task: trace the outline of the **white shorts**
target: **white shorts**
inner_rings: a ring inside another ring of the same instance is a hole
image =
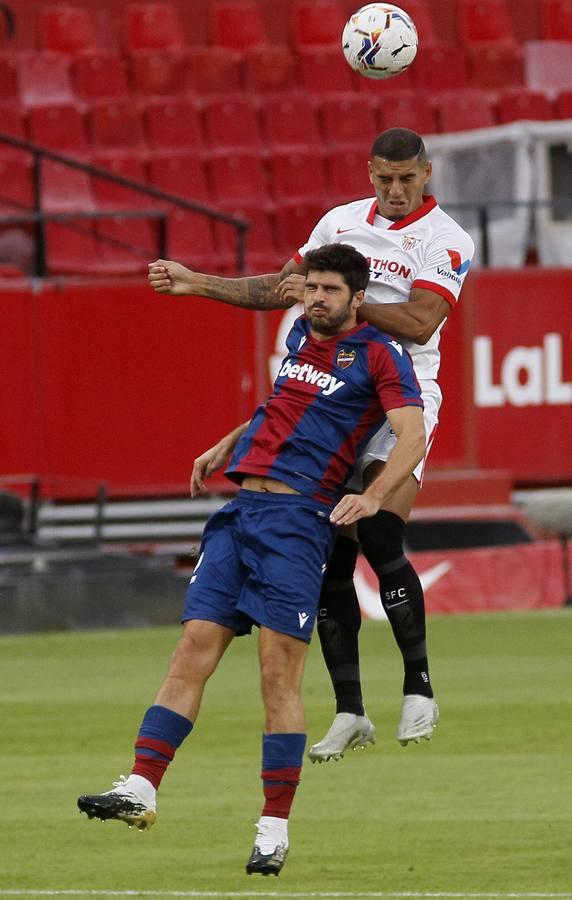
[[[389,455],[395,444],[397,439],[387,420],[382,427],[370,440],[360,458],[358,459],[354,473],[347,483],[346,487],[355,491],[361,491],[363,486],[362,481],[364,469],[373,461],[387,461]],[[412,472],[421,487],[426,460],[429,453],[438,423],[438,415],[442,400],[442,393],[436,381],[432,380],[419,380],[424,407],[424,421],[426,437],[426,449],[424,457]]]

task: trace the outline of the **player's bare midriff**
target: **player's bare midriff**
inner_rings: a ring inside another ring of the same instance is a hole
[[[241,488],[248,490],[260,492],[296,494],[300,494],[300,492],[281,481],[276,479],[264,476],[246,476],[241,483]]]

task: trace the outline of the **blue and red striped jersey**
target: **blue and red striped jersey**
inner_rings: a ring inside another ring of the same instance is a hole
[[[272,394],[257,408],[245,433],[238,441],[225,475],[239,483],[244,475],[260,475],[278,479],[305,495],[329,504],[337,501],[344,485],[352,473],[357,459],[370,438],[384,423],[387,410],[410,405],[423,407],[420,390],[408,352],[390,336],[365,323],[325,340],[317,340],[311,335],[309,322],[303,315],[295,321],[286,341],[287,354],[281,364]]]

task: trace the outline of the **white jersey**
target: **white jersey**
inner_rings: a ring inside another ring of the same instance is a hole
[[[368,198],[337,207],[326,213],[314,228],[306,244],[300,248],[295,258],[300,263],[306,252],[329,243],[346,243],[352,245],[366,257],[370,264],[370,280],[366,293],[366,301],[373,303],[408,302],[412,288],[428,289],[440,295],[453,307],[457,301],[474,252],[474,245],[470,235],[440,208],[433,197],[425,197],[422,206],[414,212],[400,220],[394,222],[379,215],[377,198]],[[439,366],[439,328],[424,346],[408,341],[402,341],[412,357],[417,377],[420,381],[436,379]]]

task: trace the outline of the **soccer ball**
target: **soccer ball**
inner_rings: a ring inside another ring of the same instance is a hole
[[[342,47],[345,58],[353,70],[366,77],[374,79],[387,79],[399,74],[407,69],[415,57],[418,45],[418,37],[414,22],[406,12],[394,5],[383,3],[371,3],[362,7],[352,14],[345,26],[342,35]]]

